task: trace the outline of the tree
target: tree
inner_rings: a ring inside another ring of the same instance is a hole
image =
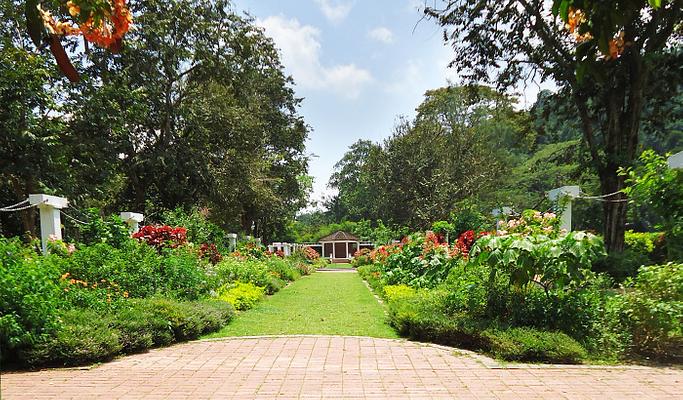
[[[300,100],[296,99],[272,41],[249,20],[231,13],[229,1],[218,1],[209,3],[192,0],[159,1],[143,0],[134,4],[137,27],[127,38],[125,46],[118,55],[99,49],[92,50],[85,73],[92,78],[82,84],[73,99],[72,108],[77,111],[71,127],[91,138],[102,138],[109,143],[101,159],[117,159],[125,179],[117,203],[148,212],[198,204],[212,208],[212,217],[225,227],[259,235],[282,227],[306,201],[306,183],[301,178],[308,168],[303,146],[308,130],[296,110]]]
[[[417,109],[418,114],[413,121],[403,119],[396,125],[393,136],[385,141],[381,146],[364,141],[354,144],[337,165],[337,169],[331,180],[331,186],[339,190],[338,194],[328,205],[338,220],[363,218],[384,221],[391,225],[409,226],[413,228],[428,228],[434,221],[446,219],[457,203],[470,196],[479,195],[494,186],[509,166],[524,154],[533,138],[527,113],[515,111],[512,106],[515,100],[484,86],[474,87],[446,87],[428,91],[423,102]]]
[[[202,206],[211,209],[210,219],[225,228],[268,238],[283,231],[297,210],[305,206],[312,182],[306,174],[308,159],[304,152],[308,128],[298,112],[300,100],[295,97],[291,78],[285,75],[274,43],[251,18],[235,15],[228,1],[170,0],[142,0],[132,3],[137,28],[129,34],[118,53],[99,47],[89,47],[72,60],[81,80],[70,85],[58,77],[54,59],[41,56],[17,21],[22,21],[23,1],[0,0],[0,30],[2,34],[0,92],[3,139],[0,143],[0,199],[5,206],[12,176],[22,185],[19,201],[30,191],[40,190],[65,195],[78,207],[98,206],[111,213],[126,209],[144,212],[152,223],[163,211],[180,207],[188,211]],[[41,168],[30,170],[32,164]]]
[[[593,166],[599,177],[602,193],[611,197],[603,206],[605,243],[609,251],[622,251],[624,244],[624,235],[627,206],[624,179],[618,172],[619,168],[631,166],[636,155],[644,104],[652,97],[669,96],[680,88],[680,35],[673,33],[681,21],[683,0],[626,2],[582,0],[557,0],[553,2],[514,0],[484,2],[477,0],[443,0],[443,8],[429,7],[424,12],[444,27],[444,39],[452,44],[456,55],[451,63],[468,80],[476,82],[495,82],[500,89],[510,89],[520,82],[532,79],[553,79],[563,94],[571,98],[576,108],[582,134],[590,153]]]

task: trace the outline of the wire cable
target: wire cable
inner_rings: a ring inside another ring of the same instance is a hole
[[[10,212],[11,211],[15,211],[16,208],[21,206],[29,202],[29,199],[25,199],[25,200],[19,202],[15,204],[7,206],[0,208],[0,211]]]
[[[68,218],[66,219],[69,219],[78,224],[82,225],[86,225],[87,223],[77,219],[71,216],[63,211],[61,211],[61,215],[62,214]]]

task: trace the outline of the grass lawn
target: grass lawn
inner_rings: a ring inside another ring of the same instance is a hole
[[[392,338],[398,337],[395,331],[386,324],[383,306],[379,304],[356,273],[336,272],[318,272],[294,282],[286,288],[261,302],[254,308],[240,314],[227,326],[220,331],[206,336],[206,338],[215,337],[263,335],[296,334],[350,335]]]

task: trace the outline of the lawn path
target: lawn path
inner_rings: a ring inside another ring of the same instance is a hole
[[[383,306],[377,301],[356,273],[344,272],[317,272],[310,276],[304,277],[272,296],[259,303],[256,307],[239,315],[227,326],[220,331],[205,337],[277,335],[305,334],[363,336],[387,338],[398,338],[396,332],[387,324]]]

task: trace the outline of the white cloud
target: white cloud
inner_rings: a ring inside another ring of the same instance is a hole
[[[353,7],[353,3],[346,3],[334,2],[331,0],[315,0],[325,17],[333,23],[338,23],[345,19]]]
[[[282,16],[270,16],[263,20],[257,20],[257,24],[265,29],[267,35],[272,37],[281,54],[283,65],[294,78],[297,85],[303,88],[322,90],[329,90],[342,96],[353,99],[358,97],[365,86],[373,80],[370,72],[353,64],[325,66],[320,59],[321,44],[319,40],[320,32],[317,28],[309,25],[301,25],[296,18],[288,19]]]
[[[393,34],[391,30],[385,27],[378,27],[373,29],[368,32],[368,36],[373,39],[384,43],[389,44],[393,42]]]

